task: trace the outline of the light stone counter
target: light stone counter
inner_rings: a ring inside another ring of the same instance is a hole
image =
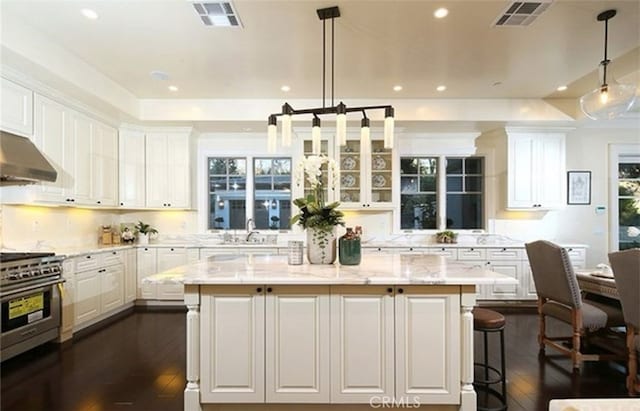
[[[359,266],[343,266],[337,263],[330,265],[287,265],[287,256],[273,255],[241,255],[214,256],[189,265],[180,266],[145,278],[144,282],[155,283],[172,283],[181,282],[186,284],[203,285],[215,284],[219,285],[264,284],[317,285],[335,285],[340,284],[363,285],[374,284],[395,285],[424,284],[450,285],[513,284],[518,283],[514,278],[488,270],[482,266],[448,260],[443,256],[406,254],[365,256]]]

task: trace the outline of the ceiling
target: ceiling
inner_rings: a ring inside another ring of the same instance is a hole
[[[82,0],[51,0],[45,1],[1,0],[1,19],[19,19],[65,48],[140,98],[320,98],[322,79],[322,26],[315,9],[338,5],[342,14],[335,22],[335,100],[350,98],[517,98],[577,97],[596,85],[588,79],[602,58],[604,24],[596,21],[596,14],[608,8],[618,9],[618,15],[609,22],[609,54],[612,59],[626,56],[625,64],[614,73],[621,76],[640,71],[638,52],[640,45],[640,1],[554,1],[550,8],[528,27],[491,27],[510,1],[391,1],[233,0],[243,28],[218,28],[203,26],[189,0]],[[149,74],[152,70],[164,70],[171,77],[166,81],[153,80]],[[434,9],[443,6],[449,9],[449,16],[440,20],[433,17]],[[96,21],[81,16],[81,8],[91,8],[100,15]],[[554,92],[559,85],[570,85],[565,93]],[[178,93],[167,90],[169,84],[179,86]],[[436,86],[447,85],[446,92],[436,92]],[[393,92],[393,85],[403,85],[403,91]],[[280,89],[284,84],[292,88],[287,94]]]

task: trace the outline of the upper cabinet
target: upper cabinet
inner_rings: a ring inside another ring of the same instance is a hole
[[[152,208],[191,208],[191,196],[190,183],[191,179],[190,160],[190,132],[177,132],[167,133],[151,132],[146,135],[146,206]]]
[[[345,209],[393,209],[394,187],[395,175],[394,171],[396,159],[394,150],[384,148],[384,141],[377,139],[373,139],[369,142],[358,140],[347,140],[347,144],[339,149],[339,157],[340,179],[338,183],[339,189],[339,199]]]
[[[116,206],[118,199],[118,130],[100,123],[94,123],[92,134],[91,150],[92,170],[91,195],[92,199],[96,205],[109,206]]]
[[[123,129],[120,130],[119,149],[119,204],[121,207],[134,208],[141,208],[145,207],[145,135],[143,131]]]
[[[29,137],[33,136],[33,92],[30,90],[6,79],[0,77],[0,108],[0,128],[5,131],[24,136]]]
[[[564,206],[565,200],[565,134],[550,132],[514,132],[508,130],[507,177],[507,208],[540,210],[560,208]]]

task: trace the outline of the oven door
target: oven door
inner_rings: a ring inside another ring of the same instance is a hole
[[[46,333],[53,335],[52,329],[58,331],[60,324],[60,314],[61,300],[58,285],[63,280],[57,280],[49,283],[22,287],[3,294],[1,298],[1,330],[0,345],[3,351],[9,347],[21,343],[39,335]]]

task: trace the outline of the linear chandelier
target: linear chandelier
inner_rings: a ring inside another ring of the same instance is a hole
[[[334,19],[340,17],[339,7],[335,6],[317,10],[318,17],[323,23],[323,46],[322,107],[305,109],[295,109],[286,102],[282,107],[282,112],[271,114],[268,118],[268,149],[269,153],[275,152],[277,143],[277,118],[281,116],[282,142],[282,147],[291,147],[292,139],[292,116],[299,115],[312,115],[312,154],[317,155],[321,154],[321,121],[319,115],[336,114],[336,143],[341,146],[346,145],[347,138],[347,113],[362,112],[361,129],[361,141],[368,142],[370,135],[370,120],[367,116],[367,111],[376,110],[384,110],[384,148],[393,148],[394,140],[394,108],[390,105],[347,107],[342,101],[334,106]],[[327,107],[325,98],[326,84],[326,21],[331,19],[331,106]]]
[[[599,66],[599,83],[598,87],[581,97],[580,102],[581,108],[585,115],[594,120],[613,119],[627,112],[632,106],[636,97],[635,96],[636,87],[631,84],[618,84],[611,76],[607,77],[607,71],[610,61],[607,57],[608,25],[608,21],[616,15],[616,10],[612,9],[604,11],[597,16],[597,21],[604,21],[605,25],[604,40],[604,57]]]

